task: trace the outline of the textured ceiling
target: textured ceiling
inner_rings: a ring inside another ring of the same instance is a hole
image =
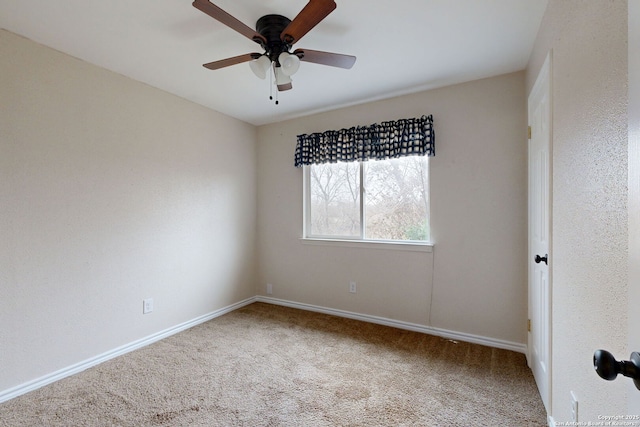
[[[193,7],[190,0],[50,0],[42,2],[0,0],[0,27],[79,58],[253,124],[264,124],[321,111],[525,69],[548,0],[336,0],[338,8],[293,47],[357,55],[357,61],[351,71],[304,62],[293,78],[293,90],[279,93],[279,106],[269,99],[270,89],[269,80],[261,80],[254,76],[246,63],[214,71],[203,68],[203,63],[260,50],[260,46]],[[266,14],[280,14],[293,19],[308,0],[212,0],[215,4],[253,28],[257,19]]]

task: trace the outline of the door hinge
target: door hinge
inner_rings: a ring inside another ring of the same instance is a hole
[[[530,140],[532,136],[532,131],[531,126],[528,126],[528,139]]]
[[[528,327],[528,332],[531,332],[531,319],[528,319],[527,325],[528,323],[527,329]]]

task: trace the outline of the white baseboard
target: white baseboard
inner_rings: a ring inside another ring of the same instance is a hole
[[[212,312],[183,323],[148,336],[112,350],[33,380],[4,391],[0,391],[0,403],[4,402],[62,379],[69,376],[76,374],[94,366],[119,356],[148,345],[165,338],[240,308],[256,301],[255,296]]]
[[[518,343],[486,337],[453,331],[422,325],[375,316],[307,304],[273,298],[271,297],[257,296],[256,301],[327,314],[398,328],[442,337],[448,339],[472,343],[519,352],[526,355],[527,351],[526,344]]]
[[[526,354],[526,345],[522,344],[480,336],[452,331],[375,316],[284,300],[261,296],[256,296],[244,300],[143,338],[70,366],[17,386],[0,392],[0,403],[4,402],[90,368],[106,361],[148,345],[165,338],[255,302],[261,302],[343,317],[438,336],[448,339],[467,342],[519,352]],[[554,425],[550,419],[550,426]]]

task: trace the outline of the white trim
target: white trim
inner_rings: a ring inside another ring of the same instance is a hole
[[[360,186],[359,191],[360,203],[360,239],[363,240],[366,238],[366,200],[367,196],[366,187],[367,183],[365,181],[365,165],[363,161],[359,161],[359,180]],[[312,237],[307,234],[306,237]]]
[[[397,250],[408,251],[433,252],[433,243],[408,241],[396,241],[374,240],[355,240],[322,238],[300,238],[301,243],[311,245],[348,247],[372,249]]]
[[[4,402],[85,370],[114,358],[143,347],[195,326],[243,307],[255,302],[260,302],[338,316],[401,329],[424,333],[449,339],[467,342],[504,349],[526,354],[526,345],[507,341],[442,329],[370,315],[357,313],[274,298],[261,296],[255,296],[212,312],[109,351],[12,388],[0,392],[0,403]]]
[[[0,392],[0,403],[4,402],[62,379],[78,373],[104,362],[132,351],[146,346],[160,340],[195,326],[213,319],[250,304],[256,301],[256,297],[252,297],[212,312],[156,333],[88,359],[12,388]]]
[[[556,427],[556,425],[555,421],[552,416],[548,415],[547,419],[548,421],[548,427]]]
[[[307,189],[310,185],[310,169],[307,165],[303,165],[303,189],[302,187],[303,194],[303,236],[309,235],[311,230],[309,225],[310,217],[310,209],[309,192]]]
[[[476,335],[442,329],[413,323],[395,320],[381,317],[318,306],[314,305],[278,299],[270,297],[258,296],[255,301],[326,314],[368,322],[431,335],[437,336],[448,339],[461,341],[514,351],[525,354],[527,353],[526,344],[518,343],[497,339]]]

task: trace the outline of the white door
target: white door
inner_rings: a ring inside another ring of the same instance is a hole
[[[628,335],[629,353],[622,355],[626,361],[631,352],[640,352],[640,298],[640,56],[636,55],[640,47],[640,0],[628,1],[628,70],[629,96],[628,113],[629,157],[628,161],[629,167],[629,273]],[[626,378],[620,381],[629,381],[628,404],[628,414],[640,414],[640,390],[635,389],[631,381]]]
[[[529,252],[528,270],[529,294],[529,312],[528,363],[533,372],[542,400],[548,413],[551,413],[550,403],[551,361],[551,305],[550,246],[550,217],[551,165],[550,160],[551,138],[551,53],[549,53],[528,98],[528,118],[531,131],[528,158],[529,179],[528,183],[529,205]]]

